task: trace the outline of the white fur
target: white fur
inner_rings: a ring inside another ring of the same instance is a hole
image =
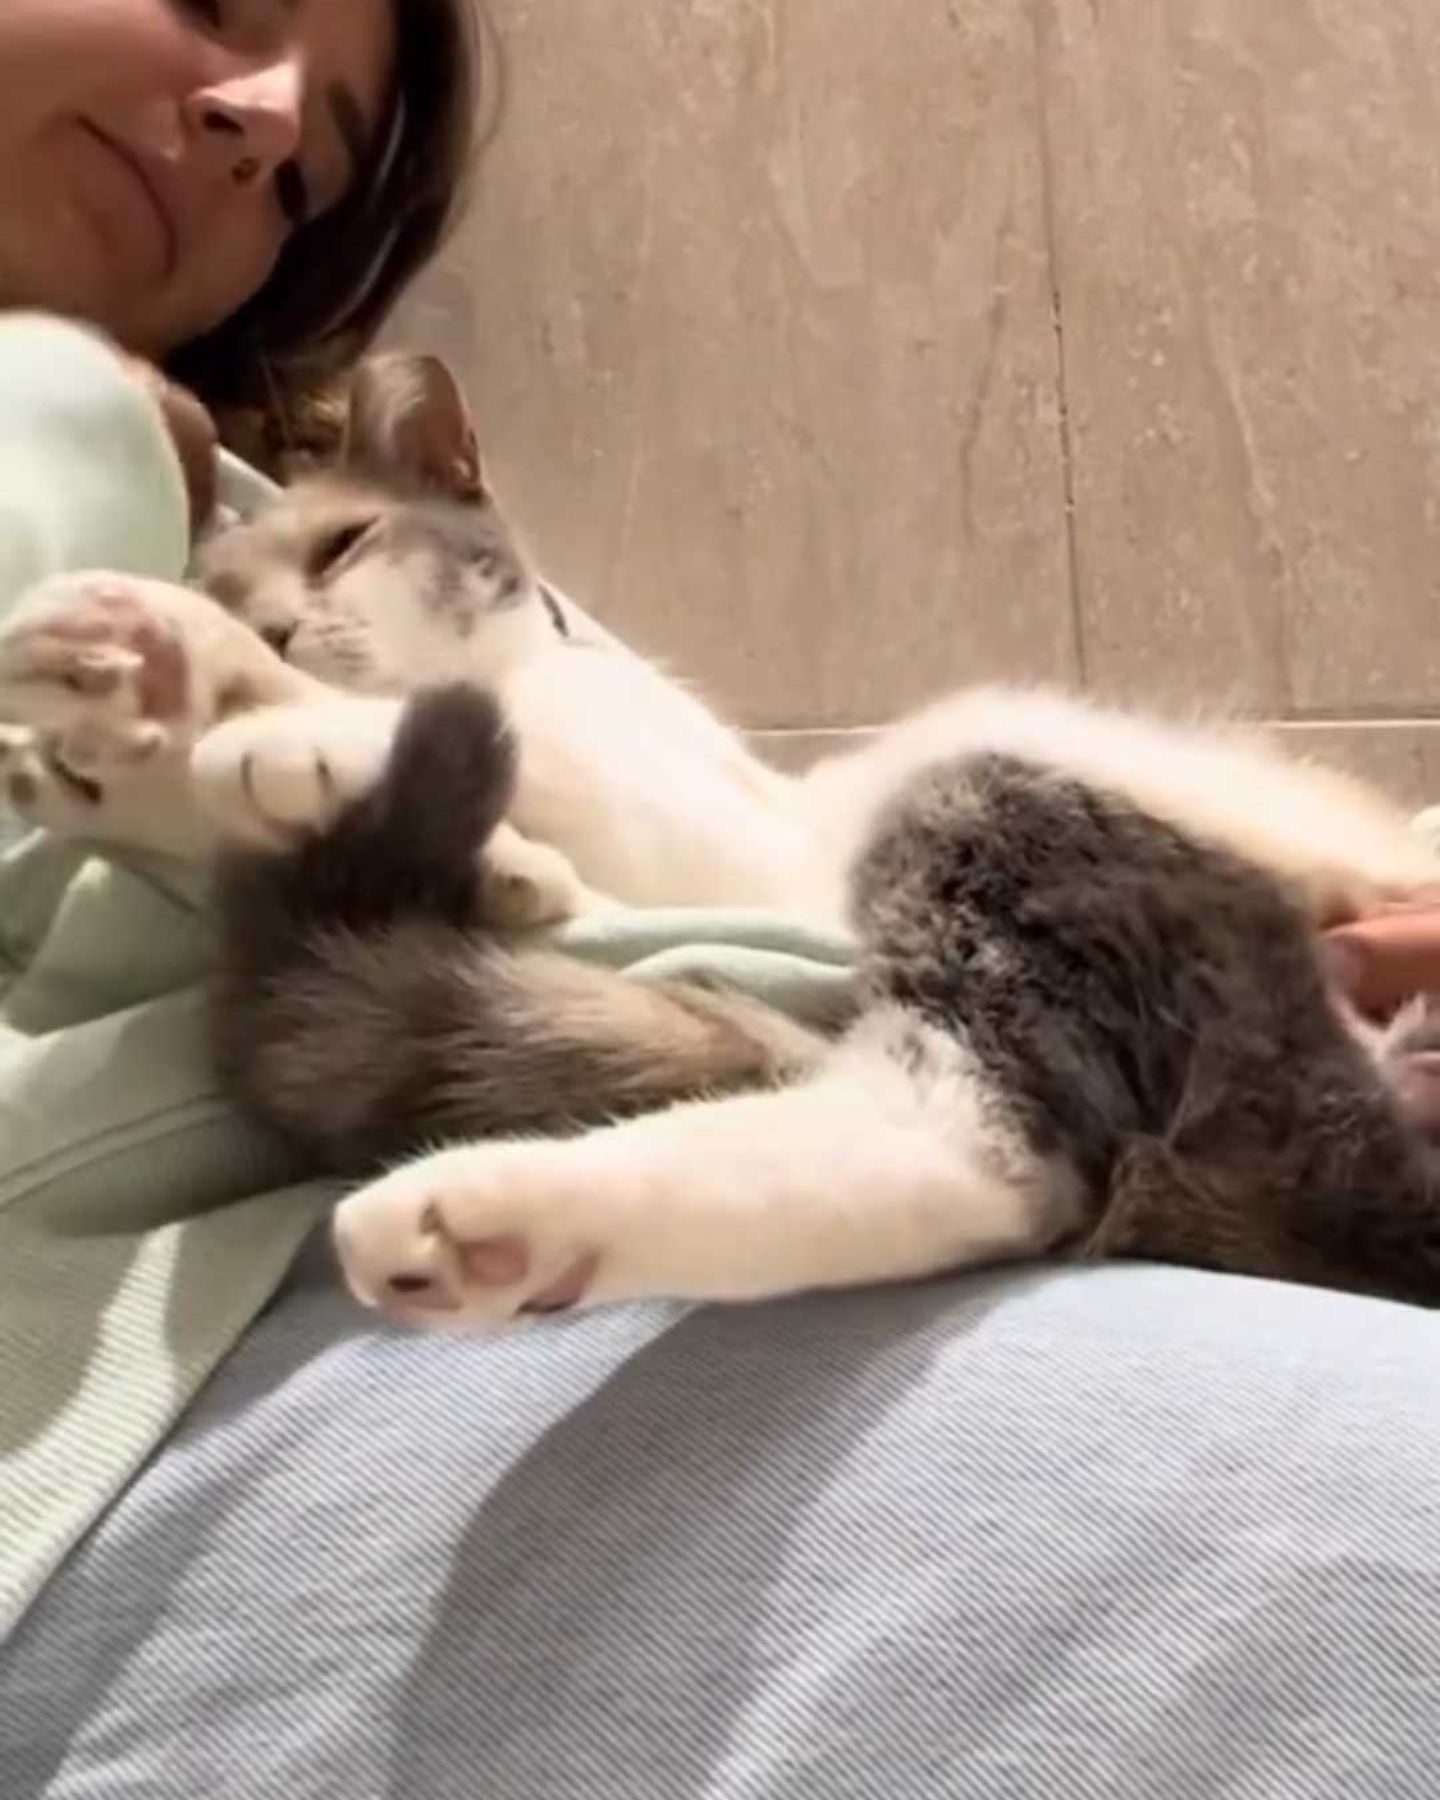
[[[533,584],[525,602],[492,612],[473,641],[461,645],[445,616],[405,602],[407,594],[422,591],[429,566],[425,555],[418,553],[358,560],[327,585],[322,611],[304,591],[294,571],[281,568],[274,576],[275,591],[264,600],[281,618],[300,618],[301,625],[287,652],[288,660],[314,677],[356,690],[399,695],[422,686],[470,677],[487,686],[494,685],[548,644],[555,634]]]
[[[594,1258],[585,1303],[666,1295],[729,1301],[928,1274],[942,1269],[1040,1251],[1074,1218],[1063,1189],[1021,1147],[990,1100],[966,1049],[944,1033],[932,1032],[917,1056],[913,1030],[904,1067],[888,1040],[897,1023],[872,1019],[816,1078],[779,1092],[687,1104],[568,1140],[499,1143],[448,1150],[408,1165],[340,1204],[335,1236],[347,1278],[361,1301],[433,1323],[474,1325],[508,1323],[576,1266]],[[499,1283],[467,1274],[466,1247],[523,1242],[526,1266]],[[425,1298],[410,1306],[389,1287],[396,1275],[422,1276],[433,1284]]]
[[[1057,1170],[1041,1167],[1025,1152],[962,1046],[929,1033],[921,1058],[897,1055],[892,1021],[866,1019],[816,1078],[781,1093],[693,1103],[564,1141],[485,1144],[417,1160],[340,1205],[335,1240],[351,1287],[364,1302],[428,1324],[494,1324],[517,1318],[534,1299],[581,1283],[584,1303],[649,1295],[736,1301],[803,1289],[899,1278],[1043,1250],[1074,1217],[1075,1199]],[[888,798],[919,767],[987,748],[1054,763],[1263,865],[1293,885],[1321,922],[1332,909],[1364,905],[1436,879],[1436,862],[1397,813],[1356,785],[1280,760],[1245,742],[1101,711],[1061,697],[990,690],[958,697],[900,725],[858,754],[822,767],[789,795],[778,816],[803,819],[809,833],[804,892],[834,907],[852,854]],[[522,1246],[524,1269],[496,1280],[485,1246]],[[740,802],[738,772],[716,757],[709,771]],[[389,1284],[419,1275],[432,1284],[420,1298]],[[651,794],[638,791],[631,812],[653,820]],[[761,842],[773,816],[760,806],[753,816]]]
[[[887,797],[918,767],[986,749],[1046,763],[1127,799],[1151,815],[1230,849],[1297,886],[1319,920],[1401,895],[1436,879],[1440,866],[1433,851],[1396,808],[1374,791],[1336,772],[1285,759],[1255,737],[1227,726],[1191,727],[1098,706],[1051,691],[987,688],[952,696],[903,721],[859,751],[821,764],[807,779],[807,809],[830,870],[845,866]]]
[[[359,699],[346,697],[255,709],[214,727],[199,740],[191,756],[192,775],[202,807],[224,838],[273,848],[284,845],[296,832],[322,825],[369,789],[383,767],[399,715],[400,703],[386,699]]]
[[[634,905],[794,905],[807,879],[810,849],[807,827],[795,785],[765,766],[691,694],[639,656],[611,646],[577,646],[552,634],[549,643],[496,684],[520,744],[519,785],[512,816],[520,831],[564,850],[587,885]]]
[[[1071,1216],[1074,1196],[1024,1152],[960,1044],[932,1036],[920,1057],[898,1055],[890,1021],[866,1022],[815,1078],[783,1092],[689,1105],[561,1142],[493,1143],[422,1158],[347,1200],[337,1212],[337,1239],[348,1278],[363,1299],[430,1322],[499,1323],[584,1270],[587,1301],[660,1294],[726,1300],[910,1275],[1042,1249]],[[1436,881],[1437,862],[1397,812],[1359,786],[1234,738],[1098,709],[1060,696],[984,690],[945,701],[796,783],[771,772],[690,695],[629,652],[508,629],[501,654],[487,661],[483,635],[416,674],[464,675],[497,689],[522,742],[516,826],[565,854],[585,885],[640,903],[783,904],[831,914],[841,909],[849,860],[879,811],[910,774],[938,760],[986,748],[1050,762],[1267,867],[1307,901],[1317,921]],[[379,768],[397,710],[393,700],[291,700],[293,675],[234,621],[223,631],[191,595],[182,603],[135,584],[203,669],[193,691],[213,708],[172,724],[178,743],[197,738],[194,789],[224,831],[273,838],[322,821]],[[0,691],[40,730],[83,722],[52,635],[24,633],[24,616],[0,637]],[[250,680],[268,704],[216,725],[214,659]],[[126,728],[136,717],[133,667],[100,708]],[[418,1276],[434,1283],[422,1302],[388,1285]],[[143,758],[125,779],[144,782]]]

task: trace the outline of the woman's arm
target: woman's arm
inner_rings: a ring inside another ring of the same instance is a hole
[[[191,502],[184,467],[157,388],[137,377],[135,366],[86,329],[42,315],[16,314],[0,318],[0,620],[27,587],[49,575],[68,570],[99,568],[178,580],[185,570],[191,539]],[[181,428],[191,434],[204,428],[188,416]]]

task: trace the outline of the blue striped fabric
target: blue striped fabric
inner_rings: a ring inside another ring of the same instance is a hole
[[[1142,1267],[1026,1272],[740,1311],[629,1309],[467,1343],[373,1332],[350,1312],[315,1256],[202,1396],[185,1425],[38,1602],[0,1663],[0,1795],[15,1800],[879,1800],[1291,1800],[1434,1800],[1440,1788],[1440,1324],[1420,1311],[1259,1283]]]

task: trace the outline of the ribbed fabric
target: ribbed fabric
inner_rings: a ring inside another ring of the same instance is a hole
[[[375,1332],[344,1305],[319,1258],[253,1328],[167,1445],[39,1600],[0,1660],[0,1794],[18,1800],[893,1800],[1434,1800],[1440,1784],[1440,1406],[1434,1394],[1440,1323],[1418,1310],[1268,1284],[1145,1267],[1025,1272],[737,1310],[622,1309],[486,1340]]]
[[[268,1297],[328,1197],[321,1187],[292,1188],[304,1172],[275,1140],[223,1103],[208,1069],[202,991],[194,988],[30,1038],[0,1029],[0,1634],[17,1619],[57,1560],[161,1439],[195,1389]],[[566,948],[647,978],[671,970],[679,957],[691,971],[730,980],[793,1011],[825,1010],[848,980],[848,948],[762,914],[631,914],[565,933]]]

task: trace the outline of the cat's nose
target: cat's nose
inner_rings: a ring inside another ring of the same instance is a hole
[[[261,629],[260,635],[270,648],[280,657],[284,659],[298,627],[293,623],[282,625],[270,625]]]

